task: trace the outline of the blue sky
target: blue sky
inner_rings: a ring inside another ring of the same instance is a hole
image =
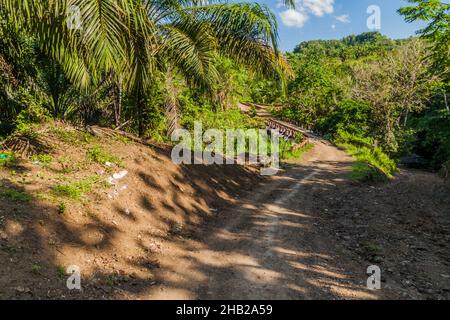
[[[257,1],[268,5],[276,15],[279,23],[280,48],[284,51],[290,51],[299,43],[303,41],[317,39],[340,39],[350,34],[358,34],[364,32],[371,31],[367,26],[367,21],[370,15],[367,12],[368,6],[375,5],[379,7],[381,16],[380,32],[394,39],[405,38],[415,34],[415,31],[421,28],[424,24],[416,23],[407,24],[397,13],[397,9],[408,4],[405,0],[297,0],[296,10],[292,11],[280,4],[280,0],[257,0]]]

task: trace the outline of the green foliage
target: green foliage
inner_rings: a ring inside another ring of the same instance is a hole
[[[295,79],[289,82],[287,98],[281,100],[282,108],[274,108],[274,116],[281,118],[317,132],[341,145],[364,158],[361,163],[355,165],[358,172],[367,172],[371,176],[381,175],[389,176],[393,171],[392,164],[385,161],[376,150],[389,157],[399,157],[406,154],[416,153],[431,159],[434,167],[439,168],[448,158],[448,137],[449,127],[447,111],[448,107],[448,87],[439,80],[440,74],[429,59],[435,48],[430,52],[426,42],[419,39],[392,40],[375,31],[358,35],[352,35],[340,40],[322,40],[302,42],[288,57],[296,75]],[[448,6],[436,1],[410,1],[418,3],[420,8],[411,8],[400,11],[412,20],[423,19],[431,22],[427,31],[421,31],[428,39],[435,36],[442,40],[448,29],[448,21],[447,16]],[[446,58],[448,58],[448,40],[446,46]],[[448,63],[440,68],[448,69]]]
[[[60,279],[64,279],[66,276],[66,270],[64,266],[60,265],[56,268],[57,275]]]
[[[19,191],[13,188],[8,187],[0,185],[0,197],[9,200],[19,202],[29,202],[32,200],[32,196],[29,194],[23,191]]]
[[[50,165],[53,160],[53,158],[51,155],[47,154],[39,154],[31,157],[31,160],[34,162],[36,162],[43,166],[47,166]]]
[[[362,137],[369,135],[370,123],[370,106],[367,102],[350,100],[344,100],[339,102],[333,110],[325,117],[319,120],[317,126],[319,131],[334,135],[340,132],[353,136]]]
[[[95,185],[100,181],[100,176],[91,176],[75,182],[65,184],[61,184],[55,185],[52,189],[54,195],[68,198],[74,200],[79,200],[85,195],[89,193],[93,190]]]
[[[250,117],[242,113],[239,109],[235,108],[226,109],[223,111],[217,112],[212,109],[205,107],[198,107],[192,103],[192,104],[183,106],[183,111],[182,126],[189,130],[193,130],[195,121],[202,122],[203,130],[214,129],[224,130],[227,129],[247,129],[264,128],[264,123],[259,119]]]
[[[113,163],[117,165],[122,165],[122,160],[118,157],[103,149],[100,145],[97,145],[87,151],[86,156],[88,160],[103,165],[108,162]]]
[[[342,130],[338,130],[335,135],[333,139],[335,143],[342,144],[349,144],[356,147],[356,148],[361,147],[371,148],[372,147],[374,143],[372,138],[367,137],[363,137],[349,133],[349,132]]]
[[[74,146],[81,144],[91,143],[93,139],[93,137],[90,133],[84,132],[77,130],[70,130],[59,127],[55,127],[51,129],[51,135],[52,133],[55,137],[64,142],[71,145],[76,145]]]
[[[367,242],[363,244],[363,246],[368,252],[370,254],[374,255],[382,253],[383,249],[384,248],[380,245],[375,243]]]
[[[336,139],[336,144],[347,152],[355,157],[357,161],[352,165],[352,178],[359,181],[374,181],[385,180],[386,178],[390,178],[396,173],[397,169],[395,162],[378,147],[372,147],[372,143],[371,139],[358,137],[342,131],[340,131],[339,135]]]
[[[42,267],[39,265],[35,263],[34,263],[31,268],[31,271],[36,274],[39,274],[40,270],[41,272]]]
[[[407,22],[424,21],[428,23],[426,27],[418,31],[421,36],[431,41],[433,45],[432,55],[434,62],[434,69],[440,72],[444,71],[447,84],[450,79],[449,67],[450,63],[449,47],[450,39],[450,4],[439,0],[408,0],[408,2],[417,5],[403,7],[398,10],[400,14],[404,16]]]
[[[283,160],[297,160],[301,158],[304,154],[310,151],[314,148],[314,144],[309,143],[300,148],[292,148],[295,146],[289,143],[287,148],[282,148],[281,154],[280,158]]]
[[[66,18],[68,7],[67,1],[57,0],[44,3],[28,0],[4,0],[1,12],[0,36],[13,29],[29,35],[32,53],[24,57],[31,62],[45,99],[41,105],[45,106],[55,118],[72,118],[75,113],[83,123],[90,122],[119,126],[124,116],[134,121],[129,125],[141,135],[149,134],[160,135],[162,123],[159,118],[168,115],[176,104],[177,95],[173,90],[169,75],[174,72],[185,81],[184,87],[200,90],[218,105],[224,105],[234,100],[233,92],[239,92],[233,84],[242,82],[241,72],[234,72],[232,64],[244,66],[250,71],[261,76],[281,79],[292,72],[283,55],[279,54],[276,18],[267,6],[256,3],[217,1],[207,4],[188,1],[151,1],[143,5],[133,0],[116,0],[100,1],[94,0],[78,1],[82,20],[88,25],[74,32],[68,28]],[[5,40],[5,45],[0,47],[0,55],[12,46]],[[17,108],[11,103],[11,109],[17,113]],[[163,86],[155,88],[155,82]],[[152,100],[160,100],[155,105]]]
[[[433,167],[439,169],[446,162],[450,161],[450,112],[446,110],[436,110],[428,113],[416,120],[417,124],[417,136],[420,138],[417,143],[418,145],[417,150],[431,158]]]
[[[66,212],[67,208],[66,203],[64,202],[60,202],[58,205],[58,214],[62,215]]]
[[[11,166],[16,163],[16,158],[13,152],[9,151],[4,151],[0,152],[0,168],[3,167],[7,167]]]

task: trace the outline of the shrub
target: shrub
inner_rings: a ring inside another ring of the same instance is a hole
[[[352,166],[352,172],[351,177],[356,180],[361,181],[373,181],[384,180],[393,176],[397,170],[396,163],[388,155],[384,153],[380,147],[373,147],[371,138],[363,138],[356,136],[344,131],[339,131],[335,141],[338,146],[355,157],[357,161]]]

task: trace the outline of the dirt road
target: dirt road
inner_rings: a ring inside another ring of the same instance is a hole
[[[326,143],[318,141],[314,149],[301,162],[289,165],[283,174],[268,181],[240,200],[237,205],[219,210],[217,219],[198,234],[190,238],[182,238],[166,244],[165,255],[160,258],[160,267],[156,274],[158,285],[144,298],[159,299],[350,299],[405,298],[425,298],[419,294],[420,288],[404,288],[401,275],[397,280],[395,270],[383,270],[388,263],[384,263],[382,254],[366,257],[363,252],[355,253],[349,244],[359,236],[342,236],[336,229],[341,224],[334,225],[333,220],[327,218],[332,209],[321,197],[335,199],[341,188],[354,188],[346,178],[352,160],[345,153]],[[448,296],[448,267],[445,262],[449,252],[441,251],[445,256],[433,260],[437,280],[436,289],[428,289],[430,294],[441,293]],[[383,290],[375,291],[366,289],[366,268],[372,264],[379,264],[383,271]],[[433,257],[440,255],[429,248]],[[365,207],[367,198],[359,200]],[[344,203],[350,199],[341,199]],[[322,210],[316,211],[318,205]]]
[[[36,194],[50,193],[58,178],[61,167],[57,162],[46,168],[25,161],[20,173],[12,175],[8,170],[0,171],[0,188],[16,192],[31,201],[18,201],[3,198],[0,213],[0,299],[316,299],[377,299],[381,298],[432,299],[450,299],[450,187],[448,182],[429,172],[402,169],[391,181],[374,184],[352,182],[348,176],[352,159],[343,152],[319,139],[314,149],[304,156],[302,160],[287,164],[279,175],[265,179],[257,176],[256,168],[237,166],[179,166],[172,163],[169,149],[151,149],[138,145],[109,141],[115,152],[123,157],[128,173],[119,186],[96,190],[77,203],[70,203],[62,215],[56,204],[37,198]],[[82,290],[67,290],[64,268],[76,264],[82,271]],[[366,270],[371,264],[381,267],[382,290],[373,291],[366,289]],[[72,164],[83,160],[85,147],[71,146],[61,141],[57,152],[81,156],[71,158]],[[90,176],[102,168],[94,164],[71,176],[75,180]]]
[[[375,297],[374,293],[364,290],[366,265],[354,266],[350,270],[345,262],[345,257],[339,256],[339,251],[329,237],[318,229],[321,220],[311,214],[314,189],[325,183],[339,183],[349,168],[345,165],[352,160],[342,152],[323,143],[318,143],[313,151],[304,158],[301,164],[289,166],[284,175],[271,180],[240,201],[238,205],[218,213],[219,217],[204,233],[204,239],[195,240],[191,239],[179,242],[169,251],[177,253],[161,261],[161,277],[164,281],[158,292],[151,298],[228,299],[297,299],[332,298],[336,295],[365,298]],[[353,281],[348,279],[349,275],[355,275]]]

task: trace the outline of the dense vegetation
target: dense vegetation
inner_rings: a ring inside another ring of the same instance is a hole
[[[229,99],[227,71],[231,65],[257,75],[280,79],[290,74],[290,68],[285,59],[278,51],[276,19],[267,7],[258,4],[217,2],[164,0],[144,1],[131,0],[81,1],[48,0],[43,1],[2,0],[0,10],[0,102],[2,106],[0,117],[1,134],[5,135],[17,130],[24,130],[30,124],[50,118],[69,120],[79,124],[94,123],[107,126],[126,128],[143,136],[165,135],[179,125],[179,103],[184,101],[184,106],[199,103],[221,110]]]
[[[395,163],[390,159],[397,159],[407,155],[418,154],[428,161],[432,167],[443,170],[447,176],[450,165],[450,113],[448,101],[449,91],[449,62],[450,6],[439,1],[412,1],[418,5],[399,9],[400,13],[405,16],[407,21],[424,20],[430,23],[428,27],[418,32],[421,36],[403,40],[392,40],[376,32],[349,36],[341,40],[323,40],[303,42],[287,57],[295,72],[295,79],[287,83],[287,93],[280,91],[274,93],[273,87],[267,87],[265,96],[260,101],[283,105],[274,109],[275,115],[320,133],[333,140],[360,160],[355,169],[362,178],[372,178],[378,176],[391,176],[395,171]]]
[[[430,24],[413,39],[392,40],[376,32],[352,35],[340,40],[302,42],[285,58],[278,50],[276,17],[264,6],[260,4],[192,1],[159,0],[149,1],[127,0],[48,1],[2,0],[0,10],[0,138],[20,134],[34,134],[34,124],[55,119],[67,120],[78,125],[97,124],[129,131],[154,140],[165,141],[177,126],[192,128],[194,120],[202,120],[205,128],[252,127],[261,125],[257,120],[248,119],[233,108],[239,100],[274,104],[274,115],[320,133],[351,153],[359,160],[355,165],[356,175],[364,179],[390,176],[396,172],[396,160],[406,155],[417,154],[429,160],[431,166],[448,173],[450,166],[449,54],[450,32],[449,5],[435,0],[412,0],[413,5],[398,10],[407,21],[424,20]]]

